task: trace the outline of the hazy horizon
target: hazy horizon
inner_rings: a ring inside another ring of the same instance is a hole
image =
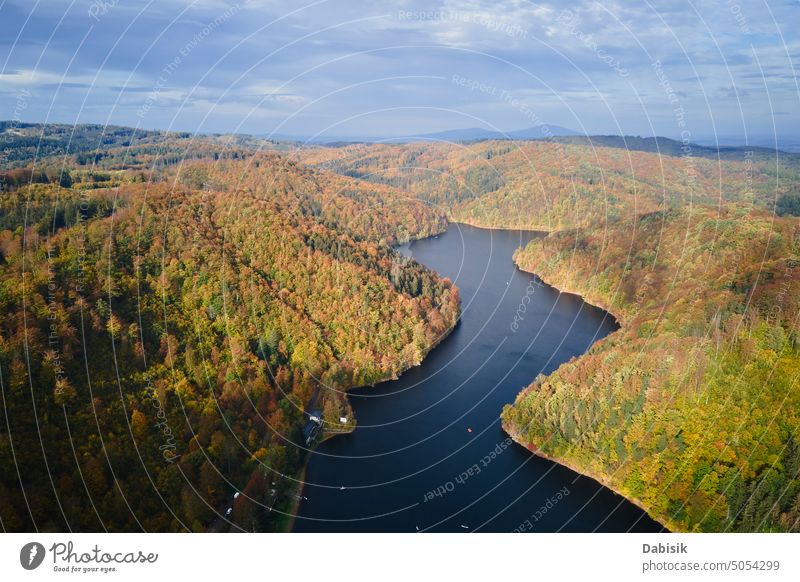
[[[332,135],[325,133],[310,135],[266,132],[254,133],[241,130],[232,132],[220,131],[196,131],[192,128],[138,127],[130,125],[87,120],[76,124],[66,122],[54,121],[47,123],[33,119],[0,119],[0,123],[39,125],[101,125],[123,127],[145,131],[184,133],[192,133],[198,135],[237,135],[273,139],[277,141],[306,141],[310,144],[334,143],[338,141],[361,141],[371,143],[385,142],[428,141],[427,136],[439,134],[465,132],[481,129],[504,135],[501,137],[455,138],[456,141],[481,141],[487,139],[532,140],[549,140],[548,135],[521,138],[513,137],[514,133],[530,130],[550,131],[552,127],[574,131],[570,129],[545,123],[537,127],[524,127],[501,129],[470,127],[458,127],[448,128],[437,132],[421,133],[410,132],[403,135],[394,135],[380,132],[370,135]],[[700,135],[692,137],[691,144],[713,147],[741,147],[750,146],[758,148],[776,149],[794,153],[800,152],[800,136],[789,136],[781,138],[775,135],[761,134],[751,134],[747,136],[726,135],[706,136]],[[577,137],[597,138],[602,137],[616,137],[649,139],[656,138],[682,141],[679,135],[593,133],[582,135],[575,132]],[[557,133],[555,137],[564,137]]]

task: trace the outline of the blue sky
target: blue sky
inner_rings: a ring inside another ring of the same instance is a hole
[[[778,135],[783,138],[800,136],[800,4],[797,0],[689,2],[683,0],[614,2],[443,1],[437,2],[302,0],[198,0],[194,2],[113,0],[0,1],[0,118],[57,122],[95,122],[207,132],[223,132],[389,136],[477,126],[507,130],[529,127],[539,121],[587,132],[699,137]]]

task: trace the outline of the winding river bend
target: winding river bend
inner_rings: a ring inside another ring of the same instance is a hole
[[[452,223],[446,234],[413,243],[402,251],[456,283],[462,295],[462,317],[456,329],[416,367],[403,374],[401,378],[349,394],[359,426],[353,433],[323,442],[308,461],[302,502],[294,523],[294,531],[366,531],[370,532],[463,531],[506,532],[517,530],[540,532],[659,531],[662,527],[636,506],[595,481],[533,454],[507,439],[498,419],[502,408],[541,372],[547,374],[617,328],[612,316],[572,295],[562,294],[516,268],[511,259],[514,250],[539,234],[532,232],[488,230]],[[511,328],[516,314],[519,322],[516,330]]]

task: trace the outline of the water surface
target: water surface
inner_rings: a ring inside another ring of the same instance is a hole
[[[516,268],[511,260],[514,250],[539,234],[529,232],[486,230],[453,223],[446,234],[410,244],[402,251],[456,283],[462,296],[462,317],[456,329],[416,367],[404,373],[400,379],[350,393],[359,427],[350,435],[336,437],[320,445],[309,461],[302,501],[293,531],[373,531],[377,532],[462,531],[507,532],[519,529],[542,532],[657,531],[662,528],[637,507],[595,481],[554,463],[535,456],[514,442],[508,445],[499,420],[500,410],[540,373],[548,373],[618,327],[605,311],[585,303],[577,296],[561,293]],[[519,326],[512,328],[516,314]]]

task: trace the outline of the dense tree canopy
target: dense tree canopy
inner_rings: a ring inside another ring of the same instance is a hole
[[[300,150],[292,155],[320,168],[372,181],[394,185],[444,210],[451,219],[485,227],[523,228],[551,231],[629,220],[639,214],[692,204],[724,204],[741,201],[772,210],[777,196],[791,191],[800,180],[800,155],[782,154],[780,159],[770,158],[761,153],[724,161],[689,155],[664,155],[613,147],[543,141],[522,142],[486,141],[472,144],[433,143],[355,145],[339,148],[312,148]],[[782,178],[776,182],[776,171]]]
[[[798,156],[748,150],[687,152],[676,142],[637,140],[630,151],[616,138],[512,142],[380,144],[301,148],[246,136],[204,136],[114,128],[2,124],[5,142],[0,205],[0,377],[5,415],[0,427],[0,515],[5,529],[212,530],[237,489],[231,520],[244,529],[279,529],[305,456],[304,410],[321,410],[330,432],[341,431],[340,416],[351,416],[345,390],[393,377],[418,362],[457,321],[460,300],[454,285],[392,250],[392,245],[444,231],[448,219],[489,227],[531,228],[552,231],[515,255],[518,266],[613,312],[623,328],[546,377],[537,378],[502,415],[506,430],[527,447],[593,476],[637,502],[671,528],[681,530],[796,531],[800,523],[800,361],[798,331],[800,245]]]
[[[531,384],[503,414],[504,425],[521,443],[600,479],[640,504],[667,525],[678,530],[796,531],[800,525],[800,330],[798,318],[800,307],[800,225],[796,220],[776,219],[766,213],[734,207],[723,210],[698,207],[642,216],[636,223],[607,231],[599,229],[568,232],[533,241],[514,258],[522,268],[533,271],[557,287],[574,291],[609,309],[621,320],[623,329],[595,345],[588,354],[561,366],[556,372]]]
[[[236,490],[243,492],[234,505],[233,521],[242,529],[279,529],[305,455],[304,412],[312,403],[336,413],[348,407],[343,390],[392,378],[414,364],[456,323],[459,298],[452,284],[392,250],[388,243],[442,231],[443,215],[386,187],[335,176],[325,177],[272,154],[253,154],[245,159],[192,162],[160,170],[149,183],[130,179],[136,170],[115,170],[113,187],[102,187],[76,166],[77,179],[70,189],[54,183],[23,185],[4,195],[0,228],[0,368],[4,405],[0,444],[0,512],[5,530],[204,530],[212,526]]]

